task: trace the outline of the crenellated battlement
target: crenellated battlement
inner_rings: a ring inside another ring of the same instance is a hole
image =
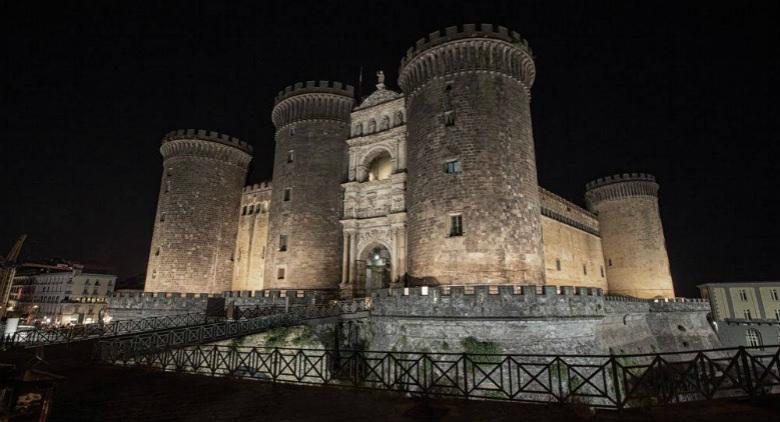
[[[621,174],[617,174],[596,179],[587,183],[586,186],[586,190],[593,189],[599,187],[616,183],[620,183],[636,181],[644,181],[655,182],[656,180],[654,176],[646,173],[625,173]]]
[[[354,102],[354,87],[337,82],[323,81],[308,81],[304,84],[300,82],[288,87],[277,95],[272,113],[272,120],[277,129],[298,121],[309,120],[331,120],[348,123]]]
[[[311,93],[327,93],[344,96],[354,97],[354,87],[341,82],[331,81],[306,81],[305,83],[299,82],[289,86],[279,92],[275,98],[275,105],[286,99],[296,95]]]
[[[407,49],[405,57],[402,58],[401,63],[402,68],[415,57],[427,50],[436,46],[452,41],[469,38],[492,38],[520,45],[530,53],[531,51],[527,41],[518,32],[510,30],[504,26],[489,24],[465,24],[461,27],[457,26],[451,26],[441,30],[434,31],[427,36],[417,40],[414,46]]]
[[[263,181],[257,184],[248,185],[243,188],[243,192],[244,194],[256,192],[261,191],[272,190],[272,181]]]
[[[179,140],[183,139],[190,140],[202,140],[214,142],[237,148],[247,153],[251,154],[253,150],[253,147],[247,143],[229,135],[220,133],[213,131],[209,131],[201,129],[178,129],[180,130],[169,131],[162,139],[162,145],[173,140]]]
[[[166,292],[155,292],[133,291],[118,291],[113,294],[112,298],[123,298],[127,299],[136,298],[175,298],[206,299],[212,297],[222,297],[222,294],[196,293]]]
[[[371,314],[379,316],[411,317],[480,318],[517,318],[532,319],[584,317],[589,318],[600,318],[612,313],[683,312],[697,312],[707,310],[709,305],[706,300],[681,298],[649,300],[626,297],[604,296],[602,289],[590,287],[517,285],[469,285],[463,286],[447,286],[381,289],[372,293]]]
[[[399,84],[408,95],[434,77],[460,72],[488,71],[506,74],[521,82],[529,93],[535,77],[535,68],[530,47],[527,42],[517,32],[509,30],[505,27],[489,24],[466,24],[461,27],[453,26],[441,31],[432,32],[427,37],[419,39],[414,46],[408,49],[406,55],[401,61],[399,73]]]
[[[591,210],[595,204],[601,201],[615,199],[640,196],[648,196],[657,197],[659,186],[652,175],[643,173],[624,173],[597,179],[586,184],[586,202]]]

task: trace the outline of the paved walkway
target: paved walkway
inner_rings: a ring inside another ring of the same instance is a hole
[[[771,421],[780,413],[780,398],[776,397],[750,402],[745,400],[720,400],[622,412],[602,411],[592,414],[585,408],[480,401],[411,399],[398,394],[333,388],[270,384],[247,380],[237,380],[92,364],[89,360],[89,348],[82,346],[47,355],[48,365],[40,368],[67,377],[56,393],[51,416],[52,421],[253,421],[368,421],[373,422],[394,421],[554,421],[582,420],[601,421],[669,421],[702,422]]]

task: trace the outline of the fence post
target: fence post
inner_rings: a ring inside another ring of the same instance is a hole
[[[462,356],[463,362],[463,374],[464,390],[463,388],[464,398],[468,399],[469,394],[468,383],[468,371],[467,354],[463,352]]]
[[[744,380],[746,389],[750,397],[753,397],[755,392],[753,387],[753,382],[751,372],[751,368],[749,364],[748,358],[748,354],[744,346],[739,346],[739,349],[737,355],[735,358],[739,357],[741,365],[743,369],[743,376]]]
[[[612,351],[610,349],[610,364],[612,368],[612,382],[615,394],[616,405],[618,409],[622,409],[623,405],[621,395],[619,377],[616,359]]]

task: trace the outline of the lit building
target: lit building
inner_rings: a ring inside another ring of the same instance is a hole
[[[739,282],[737,283],[706,283],[698,286],[703,298],[709,300],[712,309],[711,316],[724,346],[758,346],[780,344],[780,282]]]
[[[28,321],[54,324],[87,323],[97,322],[106,303],[106,298],[112,294],[115,287],[116,275],[84,272],[80,269],[66,270],[32,274],[20,274],[15,277],[12,286],[9,304],[16,311],[27,317]]]

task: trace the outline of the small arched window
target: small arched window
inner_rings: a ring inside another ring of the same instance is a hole
[[[376,121],[373,119],[371,119],[368,124],[367,134],[368,133],[372,133],[376,131]]]
[[[387,152],[383,152],[372,160],[369,166],[368,180],[370,181],[387,179],[392,173],[392,161],[390,156]]]
[[[358,123],[354,125],[353,130],[353,136],[361,136],[362,134],[362,127],[363,129],[362,123]]]
[[[384,130],[389,129],[390,125],[390,120],[389,116],[384,116],[382,119],[381,123],[380,130]]]

